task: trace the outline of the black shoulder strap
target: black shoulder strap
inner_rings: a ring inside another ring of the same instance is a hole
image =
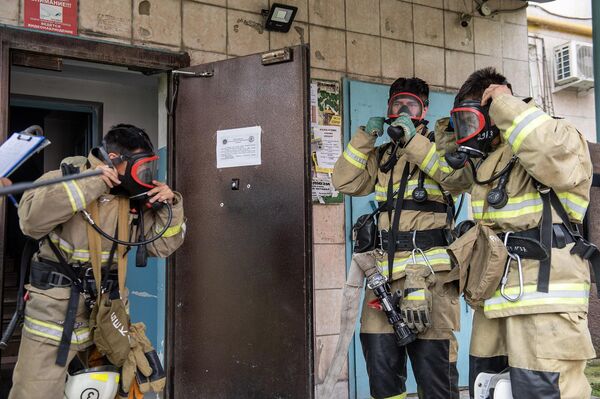
[[[408,176],[410,167],[410,163],[406,162],[402,175],[396,201],[395,210],[393,218],[388,235],[390,239],[388,243],[388,280],[392,281],[393,264],[396,244],[396,239],[400,216],[402,210],[405,192],[408,180]],[[394,198],[388,196],[387,202],[392,203]]]
[[[60,366],[64,367],[66,364],[74,328],[79,301],[80,292],[82,292],[82,286],[72,267],[68,264],[56,246],[47,235],[47,241],[51,249],[59,261],[60,266],[59,268],[61,273],[69,277],[72,281],[71,290],[64,322],[62,334],[55,363]]]

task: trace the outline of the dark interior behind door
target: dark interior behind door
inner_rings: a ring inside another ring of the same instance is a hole
[[[175,267],[170,276],[172,322],[169,338],[173,344],[169,356],[170,392],[177,398],[312,398],[312,276],[308,112],[308,76],[307,47],[293,47],[294,61],[264,66],[259,54],[190,68],[194,72],[214,71],[213,77],[180,77],[175,111],[174,176],[176,189],[183,194],[185,210],[188,219],[185,245],[176,252]],[[262,165],[216,169],[216,131],[257,125],[262,127]],[[231,190],[232,179],[239,179],[240,190]]]

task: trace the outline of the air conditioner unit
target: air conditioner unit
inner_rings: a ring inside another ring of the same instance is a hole
[[[576,88],[580,90],[585,90],[594,87],[593,62],[593,47],[591,43],[586,43],[574,41],[569,42],[555,47],[554,50],[554,92],[570,87]]]

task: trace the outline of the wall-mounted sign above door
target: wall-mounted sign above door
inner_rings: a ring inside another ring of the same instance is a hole
[[[78,15],[77,8],[78,3],[77,0],[24,0],[24,26],[28,28],[65,34],[73,35],[77,35],[77,19]]]

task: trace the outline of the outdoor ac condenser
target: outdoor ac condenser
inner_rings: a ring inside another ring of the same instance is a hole
[[[593,62],[593,47],[591,43],[586,43],[573,41],[554,47],[554,92],[570,87],[573,87],[583,91],[594,87]]]

